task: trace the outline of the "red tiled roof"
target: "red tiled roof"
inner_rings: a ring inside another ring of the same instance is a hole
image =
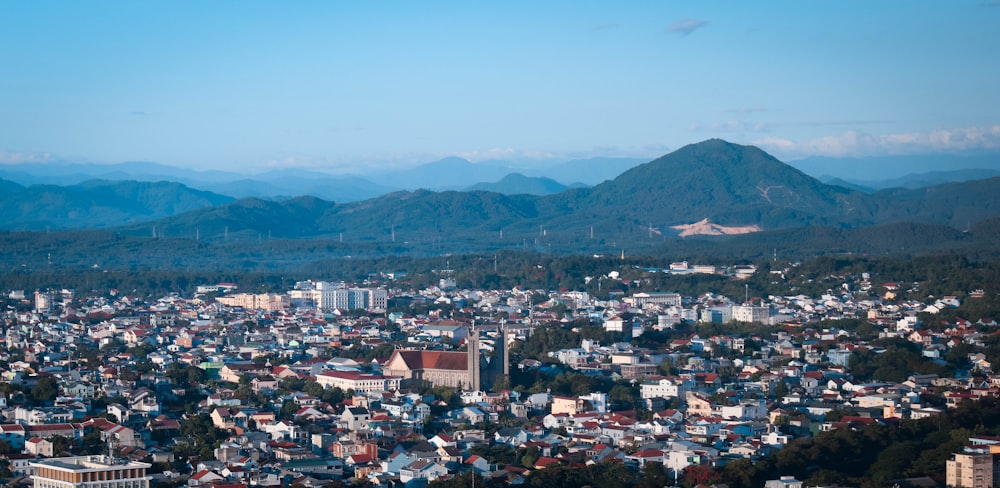
[[[412,370],[423,370],[432,369],[445,370],[466,371],[468,368],[468,354],[464,352],[419,351],[413,350],[396,350],[393,354],[402,358],[408,367]]]

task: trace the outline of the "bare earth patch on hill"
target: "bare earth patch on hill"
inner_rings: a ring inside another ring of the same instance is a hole
[[[682,237],[694,235],[732,235],[754,233],[763,230],[757,225],[732,227],[719,225],[711,222],[706,218],[698,222],[691,224],[685,224],[674,226],[670,228],[679,231],[678,235]]]

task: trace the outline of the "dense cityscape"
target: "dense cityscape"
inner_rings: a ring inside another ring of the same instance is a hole
[[[826,276],[830,288],[818,295],[752,296],[749,281],[795,272],[796,262],[782,269],[675,262],[665,269],[623,267],[584,279],[599,281],[601,298],[573,290],[459,288],[454,270],[435,270],[438,283],[419,289],[405,289],[406,273],[379,273],[379,279],[360,284],[308,280],[276,293],[242,293],[243,283],[202,283],[193,293],[143,297],[114,290],[89,294],[67,289],[8,290],[4,315],[2,472],[10,485],[60,486],[75,473],[103,473],[93,480],[116,480],[120,487],[416,486],[533,486],[710,485],[788,487],[810,486],[955,485],[965,478],[993,480],[992,453],[1000,448],[1000,438],[987,419],[1000,414],[992,362],[1000,359],[996,320],[970,312],[996,299],[978,287],[953,296],[915,298],[928,283],[902,283],[866,272]],[[742,297],[707,292],[692,296],[642,289],[643,276],[711,275],[743,287]],[[837,461],[845,456],[857,456],[848,466]]]

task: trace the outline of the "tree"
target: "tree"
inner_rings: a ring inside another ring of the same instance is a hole
[[[721,480],[721,475],[709,466],[696,465],[686,468],[681,479],[681,485],[685,488],[693,488],[697,486],[715,484]]]
[[[533,469],[540,456],[540,452],[538,446],[529,446],[525,451],[523,455],[521,456],[520,461],[521,466],[526,468]]]
[[[30,398],[38,404],[43,404],[55,400],[58,394],[58,384],[54,378],[48,377],[42,377],[30,391]]]

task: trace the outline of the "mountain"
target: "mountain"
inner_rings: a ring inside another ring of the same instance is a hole
[[[315,249],[362,249],[371,254],[412,252],[435,253],[493,251],[503,249],[528,249],[543,252],[589,252],[607,254],[666,246],[697,246],[703,237],[680,237],[676,234],[694,226],[718,233],[731,233],[733,228],[761,231],[742,236],[716,236],[735,245],[766,247],[797,246],[820,252],[823,241],[846,252],[863,252],[864,246],[881,249],[909,240],[926,249],[965,239],[963,230],[980,221],[1000,216],[1000,196],[993,190],[1000,185],[1000,179],[955,183],[916,190],[900,189],[884,190],[870,194],[823,183],[755,148],[715,139],[683,147],[590,188],[571,188],[551,195],[504,194],[487,191],[399,191],[360,201],[332,201],[308,196],[279,201],[257,198],[242,199],[149,221],[134,217],[115,231],[127,235],[195,238],[210,242],[225,240],[317,239],[326,241]],[[440,164],[458,170],[472,163],[453,159]]]
[[[178,183],[164,182],[138,182],[134,181],[112,182],[100,180],[92,180],[66,187],[51,185],[33,185],[26,187],[10,181],[0,180],[0,218],[4,223],[4,228],[25,230],[93,228],[118,226],[134,222],[157,219],[229,202],[233,198],[208,192],[195,190]]]
[[[494,183],[478,183],[465,189],[465,191],[486,191],[509,195],[519,194],[540,195],[547,195],[561,192],[569,188],[569,187],[549,178],[543,177],[529,177],[519,173],[511,173]]]
[[[220,171],[200,171],[174,167],[150,162],[129,162],[113,164],[72,163],[70,162],[50,162],[46,163],[20,163],[0,165],[0,177],[26,186],[35,184],[74,185],[93,179],[108,180],[125,180],[151,182],[170,181],[188,184],[195,182],[201,183],[229,181],[246,177],[242,174]]]
[[[598,157],[599,158],[576,159],[541,168],[537,168],[523,171],[528,176],[546,177],[561,181],[573,181],[592,186],[617,177],[626,171],[640,164],[647,162],[647,159],[633,158],[620,158]]]
[[[864,185],[859,182],[854,182],[826,175],[817,179],[828,185],[837,186],[853,190],[869,193],[876,191],[874,188]]]
[[[1000,215],[1000,200],[995,189],[1000,188],[1000,176],[988,179],[946,184],[912,190],[901,188],[882,190],[871,195],[877,203],[879,220],[883,222],[908,221],[935,224],[945,224],[957,228],[966,228],[972,223]]]
[[[789,162],[789,164],[812,176],[826,175],[851,181],[855,180],[864,182],[888,180],[899,178],[903,175],[938,172],[949,167],[949,171],[969,169],[980,169],[1000,171],[1000,153],[986,153],[982,154],[935,154],[837,158],[827,157],[813,157]]]
[[[868,192],[873,192],[881,189],[898,188],[917,189],[949,183],[979,180],[1000,176],[1000,170],[970,168],[946,171],[938,171],[910,174],[897,178],[867,181],[861,180],[843,180],[838,178],[824,179],[827,184],[838,184],[842,186],[859,189]]]
[[[579,208],[597,213],[633,216],[641,221],[671,225],[692,223],[707,218],[720,225],[733,226],[758,225],[764,228],[789,227],[807,225],[863,225],[872,223],[863,194],[840,187],[827,185],[778,160],[756,147],[736,145],[719,139],[686,146],[653,161],[632,168],[613,180],[595,186],[578,204]]]
[[[251,197],[268,199],[287,198],[294,196],[312,196],[327,200],[342,202],[357,201],[373,198],[396,190],[396,188],[380,185],[362,177],[347,175],[334,175],[297,169],[287,169],[274,171],[238,180],[219,183],[203,183],[196,185],[200,188],[232,196],[236,198],[247,198]]]
[[[462,158],[450,157],[406,169],[374,172],[370,177],[380,185],[408,190],[425,189],[457,189],[467,187],[470,183],[486,181],[495,181],[500,179],[511,172],[512,168],[505,166],[488,163],[476,164]]]

